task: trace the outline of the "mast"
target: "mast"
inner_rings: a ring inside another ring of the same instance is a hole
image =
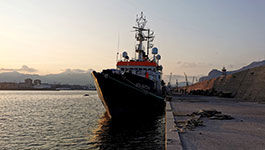
[[[134,28],[136,32],[135,37],[138,42],[140,43],[136,44],[136,51],[138,54],[138,60],[142,61],[148,59],[149,51],[149,49],[153,47],[153,44],[149,43],[152,42],[154,39],[154,32],[149,29],[145,29],[145,24],[146,26],[147,21],[145,16],[143,16],[143,12],[141,12],[140,16],[137,15],[136,19],[137,27],[134,26],[133,28]],[[147,48],[146,46],[147,51],[145,54],[145,51],[143,43],[145,40],[147,43]],[[147,32],[147,36],[145,36],[144,32]]]

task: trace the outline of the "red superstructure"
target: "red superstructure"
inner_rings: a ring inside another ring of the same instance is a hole
[[[157,65],[157,63],[156,62],[144,61],[121,61],[117,62],[117,67],[120,66],[143,66],[156,67]]]

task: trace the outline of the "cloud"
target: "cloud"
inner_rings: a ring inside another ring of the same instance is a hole
[[[197,66],[198,65],[194,62],[189,62],[177,61],[177,66],[184,68],[193,68]]]
[[[182,63],[182,61],[178,61],[177,63],[178,65]]]
[[[36,72],[39,70],[32,68],[31,68],[25,65],[24,64],[21,68],[17,69],[2,68],[0,68],[0,72],[10,72],[14,71],[21,72],[28,72],[29,73]]]
[[[7,72],[16,71],[14,69],[10,69],[2,68],[1,67],[0,72]]]
[[[194,62],[183,62],[181,65],[181,67],[190,68],[198,67],[196,66],[198,65]]]
[[[62,72],[65,73],[89,73],[93,71],[92,69],[85,70],[81,69],[73,69],[67,68],[69,69],[66,69]]]
[[[39,70],[32,68],[31,68],[25,65],[24,65],[19,69],[16,71],[27,72],[36,72]]]
[[[213,66],[213,64],[201,62],[189,62],[177,61],[176,65],[177,63],[177,67],[178,66],[182,68],[196,68],[201,67],[199,68],[209,67]]]

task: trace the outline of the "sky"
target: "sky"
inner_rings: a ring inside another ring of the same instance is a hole
[[[259,0],[170,0],[166,1],[162,0],[99,0],[97,1],[83,0],[0,0],[0,71],[17,70],[32,73],[44,74],[57,73],[61,72],[67,69],[80,69],[84,70],[93,69],[99,71],[108,68],[115,68],[116,62],[116,52],[128,51],[129,56],[134,57],[134,45],[136,44],[132,27],[135,23],[136,15],[143,11],[148,21],[146,27],[151,28],[155,33],[155,39],[153,43],[159,50],[161,57],[160,63],[164,68],[163,73],[168,75],[171,71],[174,74],[183,75],[183,71],[190,76],[200,76],[205,75],[212,69],[220,69],[224,66],[229,70],[235,70],[254,61],[265,60],[265,0]]]

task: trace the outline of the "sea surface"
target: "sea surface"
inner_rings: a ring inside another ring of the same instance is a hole
[[[0,91],[0,149],[74,149],[164,149],[164,125],[165,121],[164,117],[160,117],[150,120],[132,119],[116,121],[114,122],[106,117],[104,108],[95,91]],[[89,94],[89,96],[84,96],[84,94]]]

